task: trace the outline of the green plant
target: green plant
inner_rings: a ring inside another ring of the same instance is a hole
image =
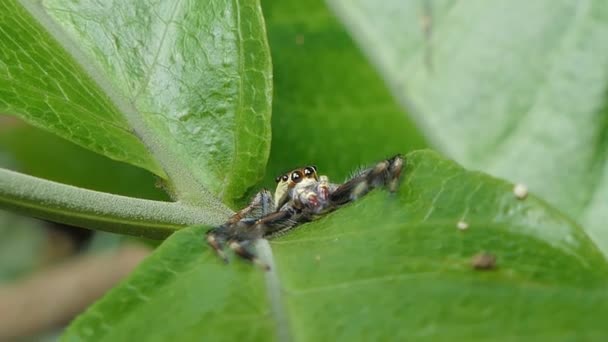
[[[71,324],[63,340],[183,340],[286,339],[303,340],[402,339],[407,338],[487,340],[581,338],[602,340],[606,337],[602,317],[607,311],[606,231],[601,231],[605,157],[605,44],[599,44],[608,21],[608,6],[597,0],[579,4],[549,1],[511,3],[503,9],[489,2],[432,1],[433,36],[426,42],[418,21],[423,9],[418,3],[390,2],[385,10],[372,1],[329,2],[380,70],[394,94],[420,125],[411,124],[342,28],[320,2],[264,1],[264,18],[256,1],[195,1],[122,4],[84,3],[50,0],[40,5],[10,0],[0,4],[0,109],[103,155],[155,173],[174,202],[153,201],[86,190],[0,169],[0,206],[86,227],[158,238],[173,234],[126,280]],[[533,194],[522,200],[514,197],[512,184],[462,167],[431,151],[410,152],[401,188],[394,197],[380,190],[353,204],[257,249],[274,264],[267,274],[238,260],[225,267],[202,242],[205,229],[224,220],[246,197],[247,188],[272,185],[272,177],[287,168],[312,162],[333,178],[344,176],[357,165],[425,146],[421,133],[435,146],[466,165],[528,184],[556,208]],[[472,270],[469,259],[482,250],[497,255],[497,269],[485,272]],[[590,139],[569,135],[571,126],[592,132]],[[461,219],[469,224],[466,230],[456,229]],[[555,136],[567,135],[569,141],[556,141]],[[270,58],[272,47],[274,99]],[[595,178],[583,177],[590,169]]]

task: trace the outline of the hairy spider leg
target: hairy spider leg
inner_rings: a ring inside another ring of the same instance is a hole
[[[396,191],[402,170],[404,166],[405,162],[404,158],[400,155],[396,155],[375,165],[375,166],[362,171],[346,182],[338,187],[330,196],[330,201],[333,206],[341,206],[357,199],[366,194],[373,189],[378,187],[387,186],[391,192]]]
[[[255,195],[249,205],[236,213],[228,219],[226,223],[212,229],[207,232],[206,237],[207,242],[215,251],[222,260],[227,263],[228,259],[223,250],[225,242],[230,240],[237,231],[245,229],[254,225],[255,221],[247,218],[264,216],[274,211],[274,205],[271,193],[267,190],[263,189]]]
[[[273,200],[272,195],[267,189],[263,189],[255,195],[249,204],[244,208],[237,212],[229,218],[228,223],[235,223],[245,218],[250,217],[252,213],[257,214],[257,216],[264,215],[268,214],[274,210],[274,204]]]
[[[250,250],[250,245],[256,240],[254,239],[250,240],[246,240],[240,241],[233,240],[229,243],[229,247],[239,256],[244,259],[251,261],[253,264],[257,265],[266,271],[270,270],[270,266],[264,263]]]
[[[401,174],[403,169],[405,165],[405,159],[401,155],[397,155],[389,160],[390,163],[389,170],[388,188],[390,192],[395,193],[399,185],[401,178]]]
[[[295,225],[306,220],[301,214],[301,210],[295,208],[290,206],[287,206],[279,211],[267,215],[261,218],[256,221],[256,229],[262,237],[266,237],[271,236]]]
[[[278,211],[268,214],[257,220],[247,222],[249,234],[237,234],[229,241],[229,246],[236,254],[245,259],[248,260],[266,270],[271,269],[268,265],[262,262],[251,250],[252,243],[259,238],[268,236],[295,225],[299,222],[295,218],[299,212],[296,208],[288,207],[283,210]],[[242,220],[240,223],[244,223]]]
[[[229,262],[226,255],[223,251],[223,244],[225,241],[224,237],[221,236],[221,231],[223,226],[219,226],[210,230],[206,233],[206,239],[209,246],[211,246],[216,253],[225,263]]]

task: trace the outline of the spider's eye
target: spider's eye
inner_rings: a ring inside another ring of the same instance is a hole
[[[283,175],[281,178],[281,180],[285,182],[289,180],[289,179],[288,175]]]
[[[280,176],[275,178],[275,182],[278,183],[281,181],[281,177]]]
[[[299,183],[302,179],[302,173],[299,171],[294,171],[291,175],[291,180],[295,183]]]
[[[316,170],[313,166],[309,166],[304,169],[304,176],[308,177],[312,175],[316,172]]]

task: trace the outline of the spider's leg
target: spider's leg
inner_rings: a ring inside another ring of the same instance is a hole
[[[330,203],[334,206],[338,206],[343,205],[355,199],[361,195],[365,191],[366,193],[369,185],[365,176],[365,173],[362,173],[350,179],[346,182],[338,186],[334,192],[330,194]]]
[[[219,257],[227,263],[229,259],[224,252],[224,246],[229,239],[235,235],[239,235],[239,231],[252,227],[255,221],[248,219],[252,216],[257,217],[266,215],[270,213],[274,210],[274,204],[272,201],[272,196],[268,190],[264,189],[256,194],[248,205],[231,216],[223,225],[213,228],[207,232],[207,242],[215,251]]]
[[[280,231],[293,227],[299,223],[302,218],[299,210],[290,206],[286,206],[281,210],[270,214],[263,217],[256,221],[256,230],[264,237],[270,236]]]
[[[263,216],[273,211],[274,207],[272,196],[268,190],[264,189],[255,195],[249,205],[239,211],[229,218],[227,222],[220,226],[214,228],[208,231],[206,237],[207,242],[224,262],[228,262],[228,258],[223,251],[225,243],[233,236],[238,236],[239,232],[252,226],[255,221],[248,219],[251,216]]]
[[[402,155],[397,155],[389,159],[389,164],[388,177],[386,181],[388,188],[390,192],[396,192],[401,176],[402,171],[405,165],[405,160]]]
[[[331,203],[335,206],[339,206],[357,199],[366,194],[371,190],[378,187],[387,186],[391,192],[396,191],[401,173],[405,162],[401,155],[397,155],[389,159],[383,161],[370,168],[365,169],[343,184],[339,186],[331,193],[330,198]]]
[[[243,219],[251,216],[251,214],[257,214],[257,216],[262,216],[267,214],[273,211],[274,205],[271,194],[267,189],[263,189],[254,196],[249,205],[248,205],[236,213],[228,219],[227,223],[235,223]]]
[[[254,264],[260,267],[265,270],[270,270],[270,266],[263,262],[251,251],[250,246],[255,240],[244,240],[240,241],[234,240],[230,242],[229,246],[236,254],[242,258],[250,261]]]
[[[228,246],[240,257],[250,261],[268,271],[269,266],[262,262],[255,254],[252,250],[252,243],[259,238],[268,236],[286,228],[292,227],[298,223],[294,219],[297,215],[297,211],[293,208],[289,207],[284,210],[273,212],[257,220],[253,220],[245,222],[239,222],[239,232],[233,236],[229,241]]]
[[[231,249],[235,249],[233,245],[234,242],[247,241],[252,241],[260,237],[253,228],[257,220],[249,218],[245,218],[237,222],[232,223],[228,222],[212,229],[207,232],[206,237],[208,243],[216,252],[219,257],[227,263],[228,259],[223,250],[226,243]],[[234,250],[239,254],[240,250]]]
[[[221,226],[214,228],[210,230],[206,233],[206,239],[208,244],[225,263],[228,263],[228,259],[226,255],[223,250],[227,235],[228,224],[226,224]]]

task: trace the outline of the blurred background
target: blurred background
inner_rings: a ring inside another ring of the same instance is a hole
[[[18,338],[22,340],[56,340],[62,327],[131,271],[159,242],[132,238],[39,220],[0,210],[0,341]],[[122,163],[115,162],[27,124],[11,116],[0,116],[0,166],[35,176],[90,189],[131,196],[161,200],[166,200],[167,196],[155,186],[155,178],[145,171]]]

